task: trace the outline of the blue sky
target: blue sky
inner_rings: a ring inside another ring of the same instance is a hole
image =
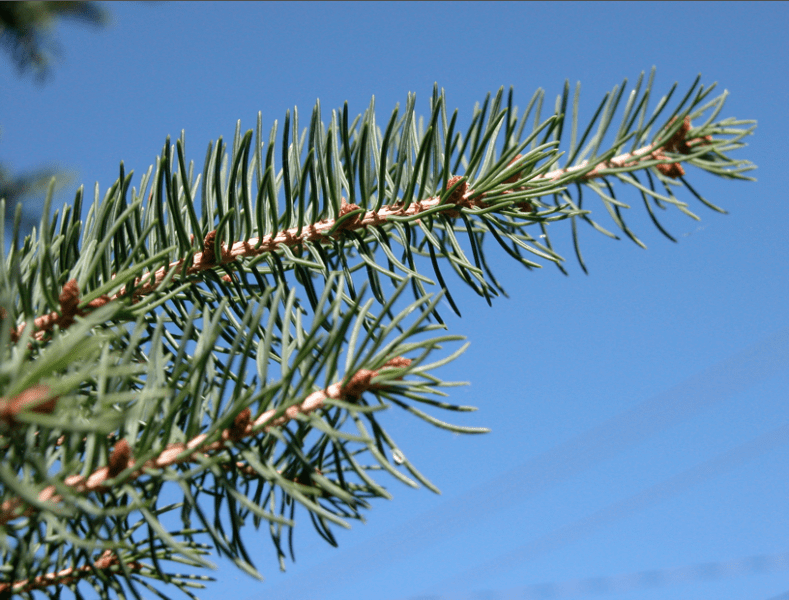
[[[296,537],[297,562],[280,574],[266,533],[249,539],[266,582],[256,582],[224,562],[201,598],[301,600],[363,598],[368,600],[553,598],[605,596],[625,600],[713,598],[719,600],[789,598],[789,459],[788,448],[789,320],[787,313],[787,196],[781,152],[789,138],[787,99],[789,5],[785,3],[397,3],[352,4],[116,3],[107,6],[114,22],[102,31],[67,23],[56,31],[63,55],[43,86],[18,74],[8,60],[1,61],[0,160],[19,170],[55,163],[77,174],[58,199],[69,202],[79,182],[105,191],[117,177],[120,160],[139,177],[157,157],[166,136],[186,131],[187,157],[201,165],[208,141],[232,136],[237,119],[251,129],[260,110],[265,128],[295,105],[308,112],[319,97],[325,112],[347,100],[352,116],[364,110],[374,93],[381,120],[412,90],[424,115],[434,81],[446,90],[450,110],[458,107],[463,121],[487,92],[512,85],[521,108],[539,86],[553,99],[566,79],[582,82],[582,109],[587,117],[608,89],[656,65],[658,97],[676,80],[684,92],[698,73],[731,93],[721,116],[758,119],[758,129],[738,155],[757,164],[756,183],[719,181],[690,171],[688,180],[731,214],[722,216],[695,204],[701,223],[678,217],[666,221],[679,244],[663,239],[633,202],[632,226],[650,249],[583,230],[582,241],[589,277],[575,263],[566,236],[557,250],[568,258],[569,278],[550,268],[528,273],[492,247],[488,256],[511,298],[495,300],[493,307],[456,285],[462,320],[445,313],[450,332],[466,335],[473,345],[461,358],[441,370],[441,378],[472,382],[452,392],[452,401],[480,407],[465,423],[492,428],[488,436],[456,436],[393,413],[390,423],[408,457],[442,489],[442,496],[389,483],[395,500],[376,502],[366,524],[338,534],[339,550],[319,540],[304,513]]]

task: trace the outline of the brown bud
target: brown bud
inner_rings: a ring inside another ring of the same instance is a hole
[[[383,366],[383,368],[389,367],[392,368],[402,368],[410,366],[412,360],[408,358],[402,357],[396,357],[387,361]],[[402,377],[397,377],[398,381],[402,379]]]
[[[680,163],[670,163],[666,164],[659,164],[655,167],[664,175],[673,179],[676,179],[684,175],[685,173],[684,169]]]
[[[52,414],[60,397],[51,394],[51,390],[48,386],[41,384],[37,384],[25,390],[16,396],[10,399],[6,399],[0,398],[0,421],[4,421],[9,426],[16,422],[16,417],[21,411],[28,410],[40,414]]]
[[[689,154],[691,150],[686,139],[687,134],[691,128],[691,123],[689,117],[685,117],[683,123],[680,127],[668,141],[664,147],[668,152],[677,152],[683,154]],[[670,126],[674,123],[675,119],[672,119],[669,125]]]
[[[128,467],[132,454],[131,448],[127,440],[123,439],[116,444],[110,456],[108,464],[108,478],[114,478],[121,472]]]
[[[354,374],[346,385],[342,389],[342,395],[354,399],[359,398],[362,394],[370,388],[370,380],[379,373],[366,369],[361,369]]]
[[[103,554],[94,562],[94,566],[98,569],[107,569],[119,563],[118,557],[110,550],[105,550]]]
[[[519,180],[520,178],[520,174],[516,173],[507,179],[506,179],[504,183],[513,183]],[[523,156],[520,154],[518,154],[509,162],[508,166],[511,165],[521,158]]]
[[[457,187],[451,195],[446,201],[447,204],[459,204],[467,190],[467,183],[465,180],[461,185]],[[452,176],[448,181],[446,189],[449,189],[463,177],[459,176]]]
[[[87,304],[87,307],[91,309],[95,309],[99,308],[107,303],[111,301],[111,297],[105,294],[93,300]]]
[[[203,244],[203,252],[201,261],[203,265],[212,265],[216,263],[215,244],[215,240],[217,233],[215,230],[210,232],[205,236]]]
[[[345,198],[342,198],[340,212],[338,216],[338,219],[353,211],[360,209],[361,207],[356,204],[351,204],[346,202]],[[361,214],[357,214],[352,218],[347,220],[341,224],[340,228],[347,229],[355,226],[359,224],[361,220]]]
[[[73,278],[63,285],[62,291],[59,297],[59,301],[61,306],[61,310],[65,312],[70,308],[74,311],[79,302],[79,292],[80,292],[78,284]]]
[[[239,413],[235,418],[233,423],[228,432],[228,438],[233,441],[237,441],[243,438],[247,433],[247,429],[250,423],[252,415],[251,409],[248,407],[239,412]]]
[[[391,359],[384,364],[384,367],[391,367],[396,368],[407,367],[411,365],[412,360],[408,358],[402,357],[396,357]]]
[[[80,301],[79,295],[80,291],[76,280],[72,279],[63,286],[61,294],[59,296],[59,300],[61,312],[61,317],[58,324],[63,328],[68,327],[74,320],[77,314],[77,307]]]

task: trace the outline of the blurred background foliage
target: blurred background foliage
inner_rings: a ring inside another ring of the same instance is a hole
[[[65,1],[61,2],[47,1],[13,2],[0,2],[0,45],[10,56],[22,76],[31,75],[39,84],[43,84],[52,71],[55,60],[63,56],[56,38],[56,26],[62,20],[72,20],[95,27],[104,27],[109,21],[108,13],[94,2]],[[23,202],[25,209],[22,215],[27,228],[38,218],[30,209],[28,201],[37,196],[43,196],[52,177],[57,177],[57,187],[61,188],[74,180],[74,173],[54,165],[45,165],[35,169],[17,172],[6,158],[0,157],[0,198],[6,198],[6,212],[12,211],[18,202]],[[12,119],[14,115],[3,115]]]

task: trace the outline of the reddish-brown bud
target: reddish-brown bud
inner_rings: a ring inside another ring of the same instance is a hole
[[[239,413],[235,418],[233,423],[228,432],[228,438],[233,441],[238,441],[247,435],[247,429],[251,421],[252,414],[251,409],[248,407],[239,412]]]
[[[119,560],[116,554],[115,554],[110,550],[105,550],[103,554],[99,557],[93,565],[98,569],[107,569],[119,563]]]
[[[127,440],[123,439],[116,444],[109,458],[108,465],[108,477],[112,479],[129,466],[130,459],[132,458],[132,453],[131,448]]]
[[[684,175],[685,173],[684,169],[680,163],[669,163],[667,164],[660,164],[656,165],[656,169],[664,175],[673,179],[676,179]]]
[[[354,399],[359,398],[362,394],[370,388],[370,382],[378,373],[374,371],[366,369],[361,369],[354,374],[346,385],[342,389],[342,395]]]
[[[683,154],[689,154],[691,150],[690,146],[688,144],[686,137],[691,128],[691,123],[689,117],[685,117],[684,121],[680,127],[668,141],[664,147],[668,152],[677,152]],[[669,125],[673,124],[675,120],[673,118]]]
[[[48,386],[41,384],[37,384],[25,390],[16,396],[10,399],[0,398],[0,421],[5,422],[9,426],[13,425],[16,421],[16,416],[21,412],[26,410],[40,414],[50,414],[54,411],[59,397],[51,394],[51,390]]]
[[[77,312],[77,307],[80,301],[79,295],[80,293],[79,287],[76,281],[72,279],[63,286],[61,294],[59,296],[59,300],[61,312],[61,316],[59,320],[59,324],[61,328],[65,328],[74,322]]]
[[[362,208],[356,204],[351,204],[346,202],[345,198],[342,198],[340,211],[337,219],[341,218],[349,213]],[[361,221],[361,212],[353,217],[345,221],[340,225],[339,229],[348,229],[357,226]]]
[[[463,181],[452,193],[450,197],[446,201],[447,204],[459,204],[462,200],[467,190],[467,182]],[[452,176],[448,181],[446,189],[450,189],[454,185],[463,177],[460,176]]]
[[[107,303],[111,301],[111,297],[105,294],[93,300],[87,304],[87,308],[91,309],[95,309],[99,308]]]
[[[412,360],[408,358],[402,357],[396,357],[391,359],[384,364],[384,367],[389,367],[398,368],[407,367],[411,365]]]
[[[515,173],[507,179],[506,179],[504,183],[513,183],[519,180],[520,178],[520,173]],[[523,156],[520,154],[518,154],[509,162],[508,166],[511,165],[521,158]]]
[[[215,242],[217,233],[215,230],[210,232],[205,236],[203,244],[203,251],[201,261],[202,265],[212,265],[216,263]]]

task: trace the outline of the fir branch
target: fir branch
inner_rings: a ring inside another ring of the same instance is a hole
[[[283,409],[270,409],[253,418],[249,407],[238,413],[231,426],[221,431],[218,440],[210,442],[208,434],[201,434],[185,443],[170,444],[158,457],[147,460],[141,467],[136,465],[131,447],[126,439],[118,441],[111,453],[107,465],[95,471],[89,476],[74,475],[64,478],[63,483],[81,494],[109,491],[112,484],[107,484],[108,479],[120,484],[138,478],[147,473],[146,469],[165,469],[174,465],[197,461],[197,455],[207,457],[229,448],[235,443],[263,432],[268,433],[274,427],[281,427],[301,415],[306,415],[323,408],[326,398],[356,400],[365,392],[387,390],[386,385],[372,381],[380,375],[380,370],[360,369],[342,382],[336,382],[324,390],[314,392],[301,402]],[[7,500],[0,505],[0,526],[18,518],[31,516],[38,510],[46,509],[43,503],[57,504],[64,498],[56,493],[56,486],[48,486],[39,493],[38,500],[42,505],[23,508],[25,503],[20,497]],[[26,391],[11,400],[0,398],[0,417],[11,419],[29,405],[39,403],[30,409],[37,412],[44,410],[50,413],[54,406],[51,399],[38,400],[44,393],[37,387]],[[410,365],[412,360],[402,357],[396,357],[386,362],[382,368],[402,368]],[[243,468],[243,463],[236,463],[236,467]]]
[[[328,244],[339,239],[343,231],[358,231],[380,226],[394,221],[410,220],[424,214],[445,214],[456,219],[459,215],[458,209],[476,210],[475,214],[490,207],[485,193],[470,189],[464,177],[453,176],[447,184],[448,196],[435,196],[409,203],[407,207],[402,203],[381,206],[378,210],[367,210],[342,198],[339,218],[322,220],[306,226],[294,227],[277,233],[234,243],[229,247],[222,242],[219,258],[215,251],[217,231],[213,230],[204,237],[202,252],[194,253],[190,267],[185,267],[185,260],[179,260],[135,280],[130,287],[133,302],[157,289],[166,278],[184,274],[190,276],[240,258],[253,258],[285,247],[296,248],[307,242]],[[516,187],[512,185],[500,193],[504,196],[526,191],[542,185],[541,194],[561,192],[562,187],[544,188],[545,183],[568,184],[605,177],[612,174],[641,169],[647,161],[666,177],[677,179],[686,173],[680,163],[666,153],[690,154],[693,148],[710,144],[712,136],[687,139],[691,128],[690,119],[686,116],[681,127],[661,145],[650,144],[631,152],[601,161],[584,161],[574,166],[557,169],[531,177]],[[72,279],[64,287],[59,299],[62,310],[36,318],[33,325],[36,339],[40,341],[54,327],[67,328],[76,318],[109,302],[130,297],[129,290],[125,286],[112,296],[105,295],[86,303],[80,301],[78,283]],[[520,181],[520,174],[516,171],[523,156],[519,154],[513,158],[502,176],[510,174],[503,183],[514,184]],[[529,219],[528,213],[535,213],[535,207],[527,201],[503,202],[495,207],[502,211],[513,205]],[[12,334],[12,341],[18,340],[27,325],[23,322]]]
[[[142,176],[137,190],[121,162],[120,177],[102,198],[98,190],[83,222],[83,192],[50,219],[53,185],[46,196],[40,227],[20,243],[20,210],[15,214],[10,250],[0,242],[0,422],[0,518],[4,588],[29,591],[91,578],[86,565],[108,593],[154,578],[185,588],[187,577],[167,575],[158,562],[173,559],[205,567],[203,536],[247,573],[258,575],[241,537],[243,523],[267,524],[282,569],[292,538],[296,505],[306,509],[318,534],[336,545],[332,528],[360,518],[370,498],[391,496],[372,475],[383,470],[407,485],[438,489],[405,458],[378,418],[393,405],[434,426],[456,432],[479,433],[485,429],[448,424],[417,406],[456,411],[474,410],[434,399],[445,385],[432,371],[463,353],[464,347],[427,365],[427,356],[460,337],[430,333],[444,327],[435,308],[442,297],[459,313],[441,270],[449,265],[466,285],[489,302],[504,290],[488,266],[486,238],[528,269],[564,261],[548,236],[548,223],[571,220],[574,248],[583,268],[576,225],[583,221],[609,237],[618,237],[592,218],[587,191],[593,191],[618,229],[643,246],[622,216],[628,205],[614,195],[613,179],[636,188],[656,228],[668,237],[650,203],[695,216],[671,189],[682,185],[702,203],[720,211],[686,181],[687,166],[729,179],[743,179],[751,164],[728,156],[753,129],[734,119],[715,120],[726,98],[695,82],[674,109],[668,108],[673,88],[647,116],[654,71],[643,89],[641,74],[610,142],[604,146],[625,86],[607,94],[583,132],[577,122],[578,87],[568,119],[569,84],[558,98],[554,113],[542,119],[543,91],[538,91],[522,116],[502,90],[475,109],[468,131],[460,133],[456,112],[448,120],[444,92],[433,88],[430,119],[417,126],[414,95],[409,95],[403,115],[396,108],[383,131],[375,122],[374,101],[363,115],[351,121],[346,104],[325,126],[317,103],[308,127],[299,133],[298,112],[287,112],[281,141],[275,125],[264,145],[261,115],[255,133],[237,131],[230,149],[221,140],[209,146],[202,175],[186,162],[184,134],[173,146],[168,139],[155,166]],[[183,503],[156,506],[167,483],[180,487]],[[180,510],[180,526],[164,525],[165,514]],[[105,572],[95,566],[98,557],[120,561]],[[571,135],[568,155],[559,152],[565,131]],[[137,571],[128,567],[147,557],[154,563]],[[5,208],[0,200],[0,236],[5,229]],[[412,303],[401,300],[406,287],[414,291]]]

